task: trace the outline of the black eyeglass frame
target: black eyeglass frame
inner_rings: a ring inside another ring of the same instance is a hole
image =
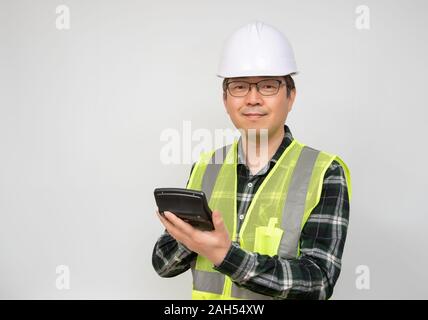
[[[284,80],[274,79],[264,79],[257,82],[253,82],[251,83],[247,81],[242,80],[228,81],[226,84],[226,89],[232,97],[244,97],[251,91],[251,87],[252,85],[256,85],[256,89],[258,93],[259,93],[263,96],[273,96],[277,94],[279,92],[281,85],[285,84],[286,86],[286,82]],[[276,92],[271,94],[264,94],[260,92],[259,83],[265,81],[275,81],[279,84]],[[232,94],[229,88],[229,85],[238,82],[242,82],[250,85],[249,86],[247,91],[243,96],[239,95],[237,96]]]

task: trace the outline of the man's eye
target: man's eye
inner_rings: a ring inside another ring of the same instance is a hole
[[[232,87],[233,88],[231,89],[240,90],[244,89],[244,85],[236,85]]]

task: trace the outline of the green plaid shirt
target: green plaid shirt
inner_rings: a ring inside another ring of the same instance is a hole
[[[243,250],[234,241],[223,262],[214,269],[228,276],[238,285],[258,293],[271,296],[278,299],[327,299],[332,295],[334,286],[339,276],[341,268],[341,259],[346,238],[349,218],[349,203],[348,192],[343,167],[334,160],[325,173],[320,201],[311,213],[302,231],[300,239],[300,257],[293,259],[285,259],[277,256],[273,257]],[[257,190],[284,151],[290,144],[293,139],[290,129],[285,125],[285,135],[283,141],[270,161],[255,176],[251,174],[243,159],[242,149],[238,150],[238,164],[237,168],[238,184],[237,188],[238,230],[241,226],[248,208]],[[155,244],[152,257],[152,264],[157,273],[163,277],[172,277],[182,273],[189,269],[196,259],[197,254],[191,251],[173,238],[165,231]]]

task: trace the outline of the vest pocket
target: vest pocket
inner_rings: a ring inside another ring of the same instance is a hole
[[[255,232],[254,251],[260,254],[264,254],[266,255],[273,256],[277,254],[280,243],[282,238],[283,230],[279,228],[275,227],[276,223],[278,222],[278,218],[270,218],[267,226],[260,226],[256,228]]]

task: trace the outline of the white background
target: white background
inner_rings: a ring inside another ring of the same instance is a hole
[[[1,1],[0,9],[0,299],[105,299],[188,299],[191,292],[191,272],[172,279],[159,278],[151,266],[152,249],[162,229],[154,213],[153,188],[168,186],[185,187],[191,164],[163,165],[160,160],[161,132],[169,127],[182,132],[183,121],[191,121],[192,129],[234,128],[221,103],[221,81],[215,74],[223,41],[233,30],[255,19],[264,21],[284,32],[293,46],[300,74],[296,76],[297,98],[287,122],[296,138],[312,147],[340,155],[350,167],[353,185],[349,232],[343,257],[343,267],[333,299],[370,299],[427,298],[427,211],[425,199],[428,185],[426,140],[427,134],[427,1],[421,1],[147,1]],[[71,30],[57,30],[55,7],[63,3],[70,8]],[[67,265],[70,269],[70,290],[58,290],[55,285],[57,265]],[[370,30],[358,30],[355,26],[358,5],[367,5],[370,10]],[[358,290],[355,284],[359,264],[370,268],[370,290]]]

